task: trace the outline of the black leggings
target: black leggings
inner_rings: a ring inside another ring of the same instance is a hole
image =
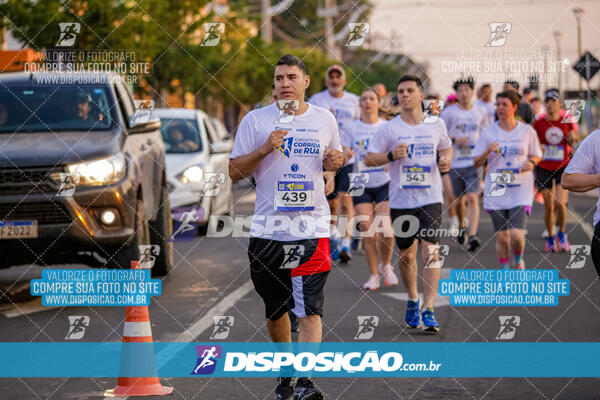
[[[594,235],[592,239],[591,246],[591,253],[593,262],[597,273],[600,278],[600,222],[598,222],[595,227],[594,231]]]

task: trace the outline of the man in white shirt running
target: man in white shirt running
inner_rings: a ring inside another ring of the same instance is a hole
[[[450,170],[452,155],[452,143],[449,137],[443,120],[438,119],[431,123],[423,123],[425,117],[422,104],[424,97],[422,81],[417,77],[405,74],[398,82],[397,90],[401,114],[381,127],[370,142],[365,164],[372,167],[389,163],[390,182],[389,187],[389,202],[396,243],[400,251],[399,263],[401,275],[409,296],[405,318],[408,328],[419,328],[422,319],[424,332],[439,333],[439,325],[435,317],[433,309],[441,271],[437,262],[443,198],[442,191],[442,179],[439,173]],[[417,286],[417,258],[418,242],[421,242],[421,257],[423,265],[422,281],[423,287],[423,310],[421,314]]]
[[[290,310],[299,318],[300,324],[298,340],[302,342],[320,342],[322,335],[321,318],[323,314],[324,288],[331,265],[329,242],[330,211],[325,197],[323,170],[336,171],[342,164],[343,159],[337,124],[329,110],[304,102],[304,96],[310,82],[304,63],[296,56],[286,55],[276,63],[274,82],[278,102],[250,112],[241,121],[230,158],[229,173],[233,182],[253,175],[256,182],[256,199],[248,249],[252,283],[265,304],[266,325],[273,342],[291,342],[290,320],[287,314]],[[309,378],[279,378],[275,392],[277,400],[323,399],[321,392],[315,387]]]
[[[442,112],[440,117],[444,120],[453,143],[453,153],[452,168],[449,173],[454,194],[457,199],[456,206],[459,223],[459,232],[458,241],[460,245],[467,243],[467,250],[473,252],[482,244],[477,236],[479,221],[479,203],[480,177],[479,169],[473,166],[473,150],[478,140],[480,131],[489,124],[490,119],[486,111],[481,107],[477,107],[472,104],[474,82],[471,76],[456,81],[453,86],[457,96],[458,103],[445,108]],[[468,240],[465,241],[466,228],[465,221],[465,210],[469,222],[468,231]]]
[[[591,133],[583,140],[563,173],[561,180],[561,186],[565,189],[575,192],[586,192],[600,187],[600,129]],[[594,265],[598,275],[600,278],[600,198],[597,204],[597,208],[593,217],[594,229],[594,233],[591,245],[591,253]]]
[[[360,117],[359,100],[358,96],[343,90],[346,83],[346,77],[344,69],[340,65],[334,64],[329,67],[326,72],[325,82],[327,89],[314,95],[309,99],[309,103],[328,109],[334,114],[340,131],[350,122]],[[349,186],[349,174],[353,168],[353,160],[344,160],[348,163],[338,171],[335,176],[335,189],[333,193],[327,197],[333,215],[338,215],[339,200],[341,200],[342,214],[350,219],[353,217],[353,205],[352,198],[347,193]],[[350,247],[350,231],[345,232],[339,232],[342,238],[341,247],[339,254],[339,258],[342,263],[346,263],[350,261],[352,257]],[[332,253],[335,260],[338,255],[337,248],[338,244],[336,238],[332,239]]]

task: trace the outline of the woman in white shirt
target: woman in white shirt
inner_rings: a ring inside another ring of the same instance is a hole
[[[380,272],[383,276],[386,285],[398,285],[398,279],[394,272],[391,263],[393,248],[393,231],[391,225],[388,194],[389,186],[389,176],[385,166],[371,167],[365,167],[365,160],[369,142],[381,125],[386,122],[378,118],[380,102],[379,96],[371,87],[362,92],[360,99],[360,118],[347,124],[342,128],[341,139],[345,154],[348,159],[354,158],[353,169],[347,194],[352,197],[355,210],[355,221],[359,221],[358,226],[364,237],[364,247],[370,272],[369,279],[361,286],[365,290],[374,290],[380,287]]]
[[[485,178],[484,201],[484,209],[490,214],[496,234],[496,251],[501,268],[509,268],[510,248],[513,254],[513,266],[519,269],[525,269],[524,256],[526,221],[531,212],[531,207],[533,202],[534,168],[541,159],[542,151],[536,132],[530,125],[517,121],[515,116],[519,103],[518,95],[510,90],[497,94],[496,112],[499,120],[483,130],[474,150],[474,167],[480,167],[487,161],[488,166]]]

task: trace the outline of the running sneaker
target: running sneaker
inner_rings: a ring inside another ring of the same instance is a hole
[[[352,260],[352,255],[349,247],[345,246],[343,246],[339,255],[340,262],[345,264]]]
[[[367,291],[370,290],[375,290],[379,288],[380,286],[380,279],[379,275],[370,275],[368,280],[362,285],[362,289]]]
[[[562,252],[566,252],[570,251],[570,245],[567,239],[567,235],[563,232],[558,232],[556,239],[557,241],[557,251]]]
[[[416,301],[408,300],[405,318],[408,328],[418,328],[420,324],[419,307],[419,300]]]
[[[545,251],[548,252],[555,252],[555,245],[554,238],[552,237],[548,237],[546,238]]]
[[[277,385],[275,389],[275,400],[292,400],[294,395],[295,386],[296,378],[284,377],[277,377]]]
[[[525,268],[525,264],[524,260],[521,260],[521,261],[515,264],[515,268],[520,270],[524,270]]]
[[[291,311],[288,312],[291,328],[291,332],[295,333],[299,332],[299,322],[295,314]]]
[[[470,237],[467,243],[466,250],[470,252],[475,252],[481,245],[480,239],[475,235]]]
[[[456,238],[459,245],[461,245],[461,246],[465,244],[467,236],[467,233],[465,228],[460,228],[459,231],[457,238]]]
[[[433,309],[428,308],[423,311],[422,315],[423,325],[423,329],[422,327],[423,332],[431,333],[435,334],[439,333],[439,325],[435,317]]]
[[[319,390],[315,388],[313,382],[308,378],[299,378],[296,384],[296,387],[293,396],[293,400],[323,400],[324,398],[323,394]]]
[[[458,235],[459,229],[458,218],[456,217],[450,217],[449,229],[450,231],[451,236],[455,237]]]
[[[379,268],[379,270],[383,276],[385,285],[388,286],[393,286],[398,285],[399,281],[398,277],[397,276],[394,271],[394,267],[392,265],[388,264],[384,266],[383,267],[380,263]]]

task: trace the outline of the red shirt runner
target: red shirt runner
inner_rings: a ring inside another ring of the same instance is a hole
[[[557,120],[553,121],[549,121],[546,113],[534,122],[533,127],[536,131],[544,152],[542,160],[537,166],[549,170],[557,170],[566,167],[570,160],[573,149],[567,142],[568,134],[570,130],[578,131],[578,123],[567,123],[561,122],[565,114],[565,110],[561,109]]]

